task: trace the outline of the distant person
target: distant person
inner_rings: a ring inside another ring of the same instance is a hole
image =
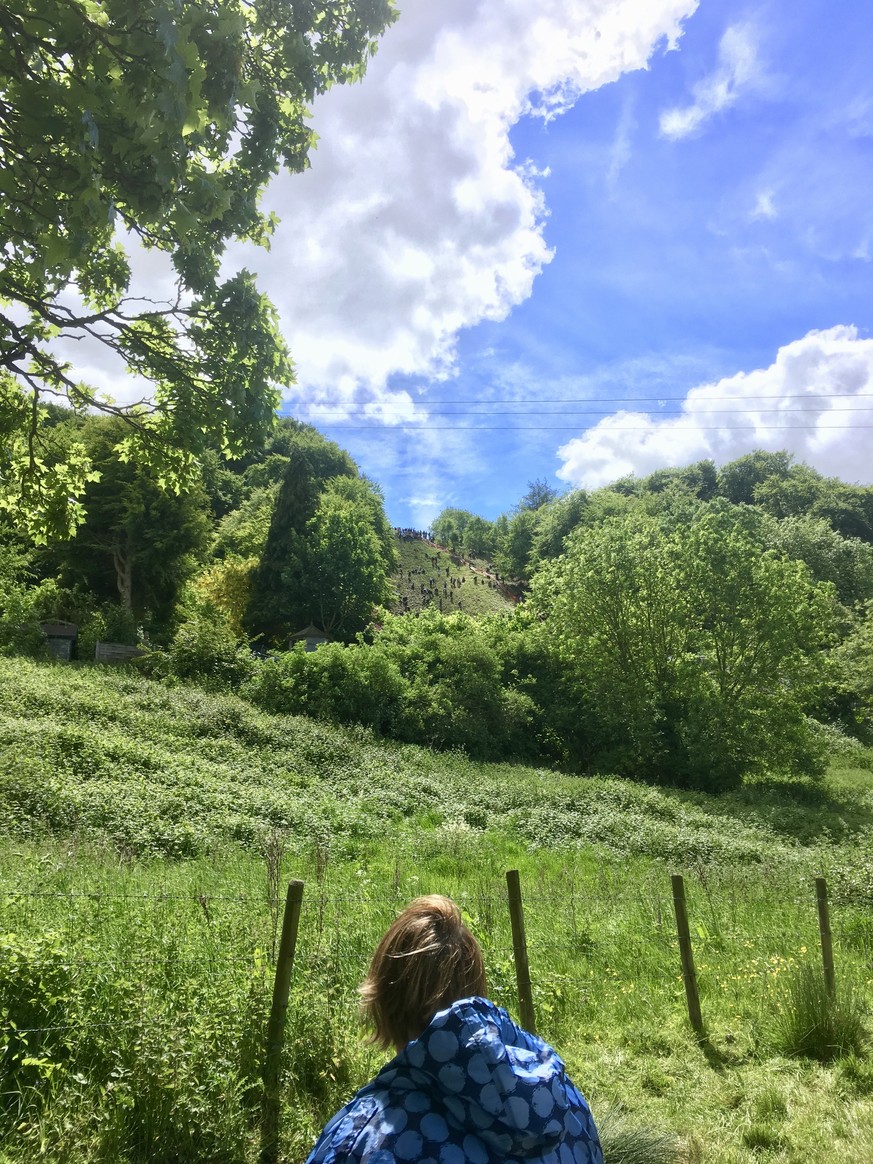
[[[508,1164],[604,1164],[598,1135],[585,1099],[566,1075],[564,1064],[553,1049],[536,1036],[519,1028],[505,1011],[486,999],[483,958],[478,944],[463,923],[457,905],[446,897],[435,895],[416,899],[404,910],[381,939],[361,988],[362,1010],[374,1030],[373,1039],[384,1048],[395,1048],[397,1055],[327,1123],[306,1164]]]

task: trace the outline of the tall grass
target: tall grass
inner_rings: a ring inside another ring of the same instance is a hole
[[[864,1019],[868,1009],[865,1001],[852,985],[841,985],[833,995],[827,989],[821,969],[808,962],[795,967],[786,980],[771,1023],[774,1047],[781,1053],[829,1062],[844,1055],[862,1054],[869,1041]]]
[[[675,1134],[640,1125],[631,1119],[621,1104],[615,1103],[598,1113],[597,1124],[604,1155],[605,1164],[676,1164],[680,1157],[681,1146],[678,1138]]]

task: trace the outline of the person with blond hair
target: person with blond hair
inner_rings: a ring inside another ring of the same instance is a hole
[[[374,1041],[397,1052],[393,1059],[327,1123],[306,1164],[500,1164],[520,1160],[528,1164],[603,1164],[603,1156],[595,1124],[585,1099],[569,1079],[559,1055],[540,1038],[518,1027],[506,1012],[487,999],[483,958],[478,943],[463,923],[459,907],[447,897],[433,895],[416,899],[401,913],[380,941],[361,989],[362,1011],[372,1027]]]

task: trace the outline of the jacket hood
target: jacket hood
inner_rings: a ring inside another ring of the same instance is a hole
[[[396,1088],[408,1079],[409,1085],[439,1095],[446,1122],[454,1132],[474,1133],[496,1157],[544,1156],[564,1140],[589,1142],[599,1155],[598,1138],[583,1098],[567,1077],[562,1060],[550,1046],[517,1026],[505,1010],[482,998],[463,999],[437,1014],[419,1038],[410,1042],[380,1074],[378,1081]]]
[[[599,1140],[587,1103],[566,1075],[563,1063],[554,1050],[537,1037],[516,1026],[506,1012],[485,999],[469,997],[438,1013],[422,1033],[399,1053],[327,1123],[306,1164],[570,1164],[604,1164]]]

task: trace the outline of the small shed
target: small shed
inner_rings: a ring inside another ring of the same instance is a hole
[[[78,628],[77,624],[60,620],[40,623],[41,629],[45,637],[49,651],[55,657],[63,661],[70,661],[77,636]]]
[[[289,650],[300,642],[304,643],[305,651],[310,652],[316,650],[320,645],[332,641],[329,635],[325,632],[311,623],[308,626],[289,637],[288,644]]]

